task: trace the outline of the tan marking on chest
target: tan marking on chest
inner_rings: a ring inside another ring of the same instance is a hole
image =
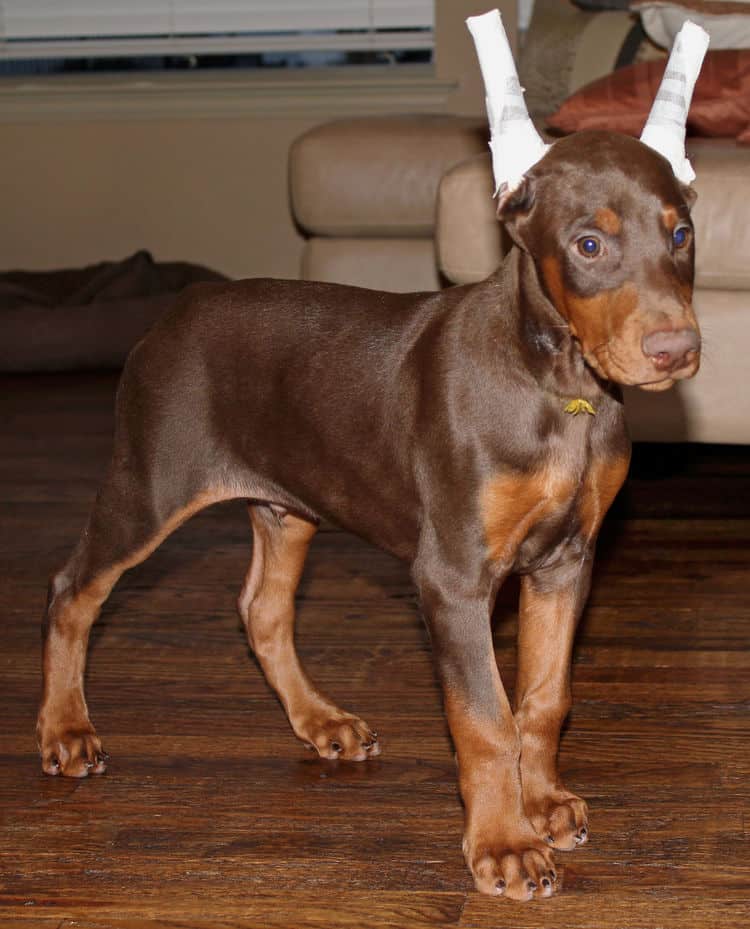
[[[482,488],[480,505],[485,538],[490,560],[494,562],[508,563],[512,561],[517,550],[535,525],[559,512],[575,496],[577,483],[569,476],[552,468],[530,474],[515,472],[498,474],[488,480]]]
[[[594,460],[587,470],[580,501],[580,515],[582,531],[586,537],[590,539],[595,536],[605,515],[625,480],[630,462],[630,454],[614,458],[602,458]]]

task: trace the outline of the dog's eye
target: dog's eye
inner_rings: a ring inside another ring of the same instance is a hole
[[[596,237],[592,236],[584,236],[577,240],[577,246],[580,254],[587,258],[596,258],[601,252],[602,248],[600,240]]]
[[[678,249],[684,248],[689,243],[690,237],[690,228],[685,225],[675,227],[672,235],[674,246]]]

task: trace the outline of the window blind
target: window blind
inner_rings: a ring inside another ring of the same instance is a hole
[[[430,49],[433,45],[434,0],[251,0],[0,0],[0,58],[11,59],[100,57],[144,55],[234,53],[322,50]]]

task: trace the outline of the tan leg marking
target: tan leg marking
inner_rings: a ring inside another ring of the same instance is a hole
[[[156,534],[144,545],[124,559],[87,581],[77,591],[75,577],[71,578],[69,585],[53,596],[48,607],[48,625],[43,652],[43,691],[37,726],[37,736],[44,773],[77,777],[105,772],[106,754],[90,720],[83,687],[87,648],[90,631],[114,585],[125,571],[146,559],[170,533],[200,509],[234,495],[215,490],[207,490],[166,520]],[[85,565],[86,549],[78,549],[73,557]],[[70,562],[71,573],[75,575],[75,566]]]
[[[595,540],[605,516],[625,481],[630,463],[630,453],[622,457],[599,459],[592,462],[586,474],[580,499],[580,516],[582,528],[588,542]]]
[[[465,699],[454,690],[446,689],[446,711],[457,754],[460,792],[465,806],[464,854],[478,890],[491,895],[503,895],[516,900],[529,900],[536,894],[546,896],[552,895],[557,876],[551,851],[533,828],[524,811],[520,780],[518,731],[498,675],[497,679],[498,705],[502,708],[500,719],[482,719],[469,708]]]
[[[571,704],[569,677],[574,634],[587,592],[578,585],[579,578],[572,578],[566,587],[544,591],[532,577],[523,577],[521,590],[516,720],[519,726],[521,742],[521,771],[525,809],[536,831],[557,849],[570,849],[586,841],[588,834],[588,814],[585,802],[565,788],[559,776],[557,761],[560,730]],[[579,500],[580,526],[587,545],[593,543],[605,514],[623,483],[629,463],[629,457],[613,459],[601,459],[592,463],[586,476]]]
[[[315,524],[288,513],[280,515],[266,507],[250,506],[250,514],[253,530],[253,552],[251,564],[238,603],[238,608],[246,628],[249,642],[259,661],[269,683],[279,696],[296,735],[325,758],[361,761],[379,754],[380,748],[376,734],[359,718],[340,709],[316,689],[302,667],[294,645],[294,597],[302,572],[309,544],[316,531]]]
[[[539,836],[556,849],[568,850],[585,841],[588,834],[588,814],[585,802],[566,789],[559,778],[557,760],[560,730],[571,704],[569,673],[573,640],[580,610],[574,590],[569,588],[545,593],[536,589],[532,578],[523,577],[521,584],[520,614],[518,643],[517,720],[521,741],[521,773],[525,810]]]

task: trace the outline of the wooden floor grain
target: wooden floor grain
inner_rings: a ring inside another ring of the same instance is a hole
[[[0,378],[1,737],[0,748],[0,926],[106,929],[197,927],[201,929],[504,927],[536,929],[736,929],[750,925],[750,452],[746,449],[643,449],[604,533],[591,601],[579,635],[574,667],[574,705],[561,750],[566,781],[590,801],[592,842],[572,854],[558,854],[564,885],[558,897],[521,906],[475,894],[460,852],[462,814],[456,791],[452,751],[430,662],[429,648],[405,567],[349,536],[327,527],[314,542],[299,597],[298,647],[316,681],[381,733],[383,756],[361,766],[316,761],[295,739],[242,638],[234,604],[250,555],[250,531],[242,503],[223,504],[198,515],[120,582],[92,635],[88,695],[93,719],[113,759],[106,777],[77,781],[48,778],[40,773],[33,733],[39,682],[40,624],[47,576],[67,555],[84,520],[109,447],[114,380],[110,375]],[[501,672],[512,682],[515,600],[511,583],[497,609],[496,645]]]

